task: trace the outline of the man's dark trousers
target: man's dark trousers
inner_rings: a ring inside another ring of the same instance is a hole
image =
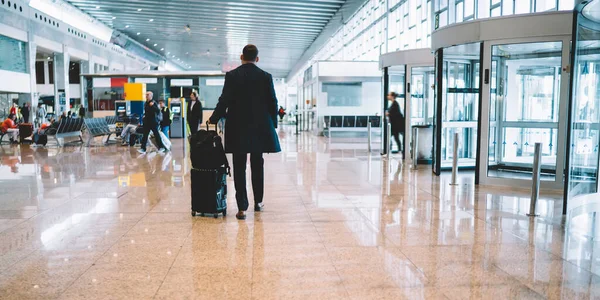
[[[152,131],[156,141],[158,149],[160,149],[164,148],[164,145],[162,144],[162,140],[158,130],[158,125],[144,125],[143,128],[143,135],[141,143],[141,149],[145,151],[147,146],[147,143],[150,131]]]
[[[246,211],[249,205],[248,196],[246,188],[246,172],[247,154],[243,153],[234,153],[233,156],[234,182],[236,193],[236,199],[239,211]],[[264,160],[261,153],[250,153],[251,177],[255,204],[262,203],[264,192]]]

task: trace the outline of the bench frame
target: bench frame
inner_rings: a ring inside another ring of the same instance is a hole
[[[110,126],[107,121],[106,118],[91,118],[83,120],[86,125],[88,137],[85,143],[85,147],[90,147],[92,142],[95,137],[99,137],[106,136],[106,140],[104,141],[104,145],[108,145],[111,135],[115,134],[116,137],[116,131],[111,129]],[[89,128],[84,120],[88,120],[88,122],[92,122],[96,121],[99,122],[99,126],[105,127],[107,132],[95,133],[90,132]]]
[[[81,127],[77,129],[79,130],[66,132],[59,133],[60,129],[64,126],[66,125],[62,124],[68,122],[66,121],[60,121],[58,128],[54,129],[50,129],[45,133],[49,137],[53,137],[59,147],[63,147],[65,145],[64,140],[64,138],[69,137],[78,137],[80,141],[71,141],[74,142],[79,142],[83,143],[82,130],[84,123],[83,121]],[[60,142],[60,139],[63,139],[63,143]]]

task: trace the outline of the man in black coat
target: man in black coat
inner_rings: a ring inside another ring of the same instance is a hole
[[[245,212],[248,208],[249,204],[246,187],[246,168],[247,157],[249,153],[252,173],[252,183],[254,195],[254,211],[263,211],[264,181],[264,166],[263,153],[276,153],[281,151],[278,137],[276,132],[278,107],[272,76],[255,65],[259,60],[257,47],[253,45],[246,45],[241,56],[242,65],[226,74],[222,94],[213,114],[210,118],[210,122],[215,124],[226,115],[225,130],[225,152],[233,154],[234,179],[238,209],[237,219],[246,219]]]
[[[203,110],[202,105],[198,97],[196,92],[192,92],[190,95],[190,100],[187,106],[187,112],[186,116],[190,129],[190,134],[193,134],[197,132],[199,127],[202,123],[203,119]]]
[[[153,99],[153,94],[150,90],[146,94],[146,102],[144,107],[143,128],[143,137],[141,143],[141,148],[137,151],[143,154],[146,153],[147,142],[150,131],[152,131],[156,141],[157,145],[156,145],[161,153],[166,151],[159,133],[158,128],[160,121],[158,118],[158,114],[161,114],[160,110],[157,103]]]

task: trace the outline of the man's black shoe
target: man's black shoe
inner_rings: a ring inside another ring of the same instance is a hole
[[[263,211],[264,205],[263,203],[257,203],[259,204],[255,204],[254,209],[255,212],[259,212]]]

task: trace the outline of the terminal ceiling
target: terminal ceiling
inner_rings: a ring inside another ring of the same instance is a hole
[[[241,1],[205,0],[67,0],[72,4],[92,16],[117,30],[126,34],[154,51],[163,55],[173,62],[189,70],[227,70],[239,65],[239,56],[244,45],[250,43],[257,45],[260,52],[260,66],[277,77],[285,77],[307,49],[346,0],[245,0]]]

